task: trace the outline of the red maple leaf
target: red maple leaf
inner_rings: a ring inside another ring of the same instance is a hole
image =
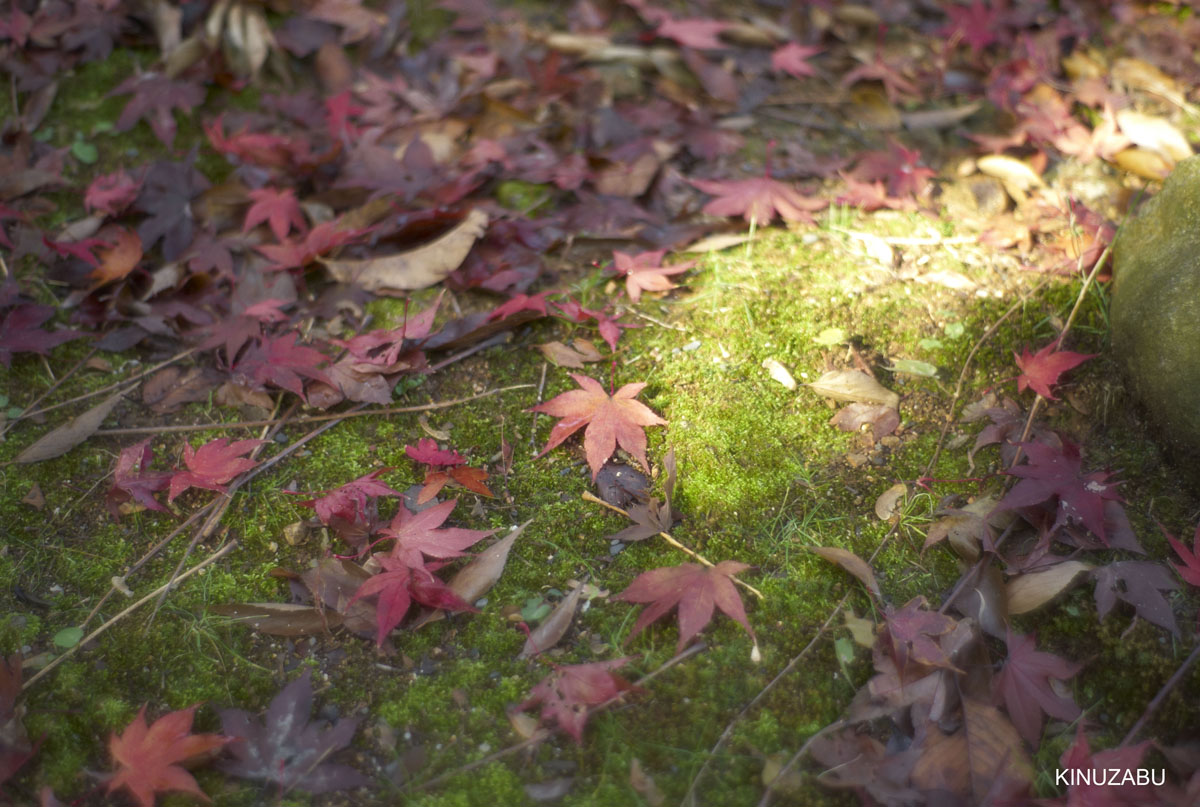
[[[882,83],[889,101],[895,103],[905,97],[916,98],[921,96],[920,89],[907,78],[899,67],[888,64],[883,57],[882,48],[877,48],[873,60],[862,64],[844,75],[840,83],[840,87],[847,88],[862,80],[877,80]]]
[[[83,332],[72,330],[46,331],[39,327],[54,315],[54,307],[47,305],[24,303],[7,310],[0,319],[0,362],[6,367],[10,367],[13,353],[30,352],[46,355],[50,349],[60,344],[85,336]]]
[[[137,444],[123,449],[117,459],[114,471],[114,481],[106,496],[107,507],[114,518],[119,518],[118,505],[131,499],[150,510],[167,511],[156,499],[153,494],[168,487],[172,473],[163,471],[151,471],[147,469],[153,461],[153,450],[150,446],[151,438],[147,438]]]
[[[542,456],[560,444],[580,428],[587,427],[584,436],[585,453],[594,480],[601,467],[619,444],[647,470],[645,427],[667,424],[645,405],[633,399],[647,384],[635,383],[625,385],[610,397],[599,382],[587,376],[572,373],[571,376],[582,389],[565,392],[526,411],[545,413],[562,419],[552,428],[547,444],[538,456]]]
[[[1018,357],[1014,352],[1014,360],[1021,371],[1017,379],[1019,392],[1022,392],[1031,387],[1036,393],[1049,400],[1057,400],[1050,388],[1057,383],[1060,375],[1098,354],[1082,354],[1069,351],[1056,351],[1057,339],[1033,354],[1029,353],[1028,348],[1023,348],[1022,355]]]
[[[587,309],[575,300],[568,298],[564,303],[553,303],[562,315],[575,322],[582,323],[589,319],[595,319],[600,336],[609,346],[611,350],[615,351],[617,342],[623,329],[643,327],[639,325],[619,322],[604,311]]]
[[[124,730],[120,736],[113,734],[109,741],[109,750],[119,769],[106,785],[109,793],[124,786],[141,807],[153,807],[156,793],[170,791],[188,792],[205,801],[209,800],[190,773],[181,766],[234,740],[234,738],[215,734],[190,734],[196,706],[168,713],[148,727],[145,719],[146,705],[143,705],[137,716]]]
[[[540,717],[542,721],[552,720],[578,743],[582,743],[582,735],[591,707],[605,703],[625,691],[632,689],[633,685],[611,671],[626,665],[632,658],[627,657],[604,662],[560,666],[535,686],[526,700],[517,707],[517,712],[541,704]]]
[[[168,501],[172,501],[179,495],[191,487],[198,487],[219,492],[226,491],[224,485],[241,473],[252,468],[258,464],[256,460],[240,457],[265,442],[257,439],[240,440],[230,443],[228,438],[217,438],[195,450],[189,443],[184,445],[184,463],[188,470],[175,472],[170,479]]]
[[[1136,805],[1151,805],[1160,803],[1154,796],[1151,787],[1120,783],[1108,784],[1109,777],[1138,770],[1142,765],[1142,759],[1150,743],[1146,742],[1092,753],[1082,723],[1078,724],[1075,742],[1060,758],[1060,770],[1086,772],[1087,776],[1077,778],[1069,773],[1067,781],[1071,782],[1065,802],[1058,802],[1067,807],[1132,807]]]
[[[115,129],[120,132],[128,131],[141,119],[147,120],[158,139],[167,147],[172,146],[176,130],[176,123],[172,113],[175,108],[188,113],[204,102],[205,90],[199,84],[189,81],[171,79],[164,75],[151,73],[132,76],[110,92],[109,96],[125,94],[133,94],[116,121]]]
[[[266,267],[266,271],[278,271],[303,267],[317,258],[337,247],[352,241],[365,231],[344,228],[338,220],[320,223],[308,232],[302,241],[284,240],[279,244],[258,246],[256,250],[272,261],[272,265]]]
[[[997,702],[1003,700],[1006,709],[1019,733],[1034,747],[1038,745],[1045,715],[1072,722],[1080,716],[1080,710],[1071,697],[1064,697],[1056,693],[1049,683],[1050,678],[1065,680],[1074,676],[1082,666],[1069,662],[1055,655],[1036,651],[1034,636],[1014,634],[1009,630],[1007,638],[1008,656],[999,674],[993,682],[993,695]]]
[[[381,530],[381,534],[396,542],[389,554],[393,557],[404,560],[409,566],[418,567],[423,565],[423,555],[441,559],[461,557],[465,554],[462,550],[495,533],[495,530],[484,531],[459,528],[439,529],[457,505],[457,500],[450,500],[413,514],[401,504],[397,514],[387,528]]]
[[[1193,548],[1189,551],[1185,544],[1169,533],[1159,525],[1172,548],[1183,562],[1183,566],[1173,563],[1172,565],[1184,580],[1193,586],[1200,587],[1200,526],[1198,526],[1193,537]]]
[[[494,309],[489,315],[489,320],[502,320],[523,310],[530,310],[538,313],[543,317],[548,315],[546,296],[556,292],[550,291],[545,291],[534,295],[518,294]]]
[[[613,269],[626,280],[626,290],[630,298],[635,302],[639,301],[642,291],[667,291],[677,287],[667,278],[672,275],[679,274],[695,266],[697,261],[690,261],[680,264],[665,266],[660,265],[667,249],[631,254],[619,251],[613,251],[614,259]]]
[[[346,609],[360,598],[376,595],[377,646],[381,646],[388,635],[404,618],[414,600],[432,608],[450,611],[477,611],[430,572],[421,561],[411,566],[407,559],[377,553],[376,558],[384,570],[363,582],[347,605]]]
[[[1006,472],[1022,479],[997,506],[997,510],[1008,510],[1035,505],[1053,498],[1058,500],[1057,516],[1052,529],[1056,529],[1069,521],[1080,523],[1108,545],[1104,514],[1105,500],[1120,501],[1120,497],[1116,491],[1117,483],[1108,482],[1109,472],[1095,472],[1085,475],[1082,471],[1082,461],[1078,446],[1063,439],[1061,449],[1039,442],[1020,443],[1027,458],[1027,462]]]
[[[369,500],[383,496],[402,496],[402,494],[382,482],[378,481],[378,476],[393,469],[389,468],[382,468],[358,478],[326,493],[320,497],[299,503],[303,506],[313,507],[316,514],[323,524],[330,526],[342,522],[352,525],[361,525],[366,523]]]
[[[117,216],[135,201],[141,190],[141,180],[132,179],[122,168],[116,172],[96,177],[90,184],[85,192],[84,203],[88,209],[101,212],[109,216]]]
[[[771,68],[777,72],[785,72],[797,78],[816,75],[816,71],[806,60],[824,51],[820,48],[803,46],[795,42],[790,42],[773,51],[771,57]]]
[[[263,222],[267,222],[276,239],[281,242],[285,240],[292,226],[300,232],[306,231],[306,224],[298,201],[293,191],[287,188],[280,190],[268,187],[249,191],[248,196],[254,202],[247,211],[242,231],[247,232]]]
[[[401,354],[407,349],[412,349],[412,341],[425,339],[431,331],[440,302],[440,295],[432,305],[420,312],[407,317],[400,327],[393,329],[377,329],[356,336],[349,340],[331,339],[331,343],[345,348],[357,362],[356,370],[388,373],[396,371],[391,368],[402,358]]]
[[[926,666],[956,669],[937,639],[954,629],[955,622],[952,618],[926,610],[927,600],[922,596],[916,596],[896,612],[889,608],[886,616],[887,638],[891,646],[891,654],[901,672],[910,660]]]
[[[443,450],[438,448],[437,442],[430,438],[420,438],[416,446],[406,445],[405,450],[406,455],[417,462],[433,466],[449,466],[465,464],[466,460],[457,451],[449,449]]]
[[[273,338],[265,338],[247,350],[235,366],[236,371],[250,376],[258,384],[272,384],[292,392],[306,401],[302,377],[324,382],[333,386],[332,382],[324,372],[318,369],[318,365],[328,362],[328,358],[318,350],[298,344],[299,334],[294,332]]]
[[[981,0],[976,0],[969,6],[948,4],[945,8],[945,12],[949,18],[948,23],[940,32],[950,46],[960,41],[966,42],[977,55],[990,45],[1000,41],[1000,33],[1007,33],[1001,24],[1002,18],[999,8],[990,8]]]
[[[865,153],[854,169],[854,178],[868,182],[886,180],[889,194],[895,197],[918,196],[924,192],[928,185],[929,178],[936,175],[935,171],[920,164],[921,156],[919,150],[906,148],[894,139],[890,139],[890,148],[886,151],[874,151]]]
[[[717,216],[730,216],[741,215],[746,221],[755,222],[760,226],[769,224],[777,214],[787,221],[811,223],[815,221],[811,213],[828,207],[828,200],[806,197],[793,186],[765,176],[741,180],[716,181],[712,180],[687,180],[697,189],[718,197],[705,205],[701,212]]]
[[[677,653],[681,651],[692,638],[711,621],[715,606],[737,622],[754,638],[754,633],[748,622],[741,599],[732,580],[732,576],[749,568],[747,564],[734,561],[723,561],[712,568],[690,563],[655,569],[642,573],[622,592],[614,599],[630,602],[650,604],[639,616],[627,641],[647,626],[678,606],[679,634]]]
[[[294,162],[301,162],[310,156],[307,142],[299,139],[275,134],[249,132],[242,130],[227,137],[224,133],[222,115],[210,124],[205,124],[204,130],[213,148],[220,153],[235,157],[240,161],[271,168],[286,168]]]

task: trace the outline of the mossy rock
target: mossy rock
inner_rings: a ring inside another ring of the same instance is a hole
[[[1135,218],[1124,226],[1114,248],[1114,277],[1111,308],[1112,346],[1132,389],[1161,430],[1166,443],[1179,456],[1193,456],[1200,448],[1200,155],[1180,161],[1159,194],[1144,205]]]

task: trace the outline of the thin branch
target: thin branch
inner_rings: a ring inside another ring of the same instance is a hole
[[[51,394],[80,369],[84,366],[89,359],[98,351],[94,347],[61,377],[56,380],[44,391],[34,398],[24,409],[21,415],[7,422],[0,430],[0,437],[3,437],[18,422],[25,417],[24,410],[30,410]]]
[[[715,565],[702,555],[692,550],[664,531],[660,531],[658,535],[675,548],[687,554],[702,564],[711,568]],[[586,491],[581,495],[584,500],[601,505],[632,520],[632,518],[628,512],[601,499],[588,491]],[[732,577],[733,582],[756,596],[760,600],[765,599],[764,595],[757,589],[751,585],[735,577]]]
[[[539,728],[529,738],[430,779],[411,787],[413,791],[426,790],[437,786],[455,777],[479,768],[497,760],[534,746],[549,738],[553,733],[551,729]],[[681,652],[635,682],[634,687],[640,687],[649,682],[662,673],[686,659],[706,649],[706,644],[701,641]],[[626,693],[622,692],[595,706],[588,709],[589,717],[624,698]]]
[[[1157,711],[1172,691],[1179,685],[1193,665],[1200,661],[1200,642],[1198,642],[1189,655],[1148,704],[1145,710],[1123,739],[1118,747],[1123,747],[1128,745],[1139,735],[1149,720]]]
[[[81,648],[143,605],[150,601],[173,585],[176,585],[211,565],[237,547],[238,542],[233,540],[187,571],[174,580],[149,593],[101,625],[68,650],[53,660],[22,684],[22,690],[26,690],[60,664],[72,656]]]
[[[341,413],[303,416],[288,420],[289,423],[309,423],[331,421],[338,421],[351,417],[420,412],[443,409],[518,389],[531,388],[533,384],[521,384],[490,390],[471,396],[452,400],[412,406],[353,410]],[[234,428],[256,428],[283,423],[285,419],[281,418],[259,420],[204,424],[189,424],[173,426],[141,427],[106,429],[97,430],[94,434],[98,436],[153,434],[216,430]]]

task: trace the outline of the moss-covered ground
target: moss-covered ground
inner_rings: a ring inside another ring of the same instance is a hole
[[[172,591],[152,619],[153,606],[138,610],[39,682],[28,692],[26,726],[43,744],[11,788],[23,804],[43,783],[83,804],[98,800],[98,773],[109,768],[105,742],[147,703],[152,716],[200,702],[198,729],[216,730],[215,705],[259,710],[302,667],[313,667],[323,716],[352,715],[363,720],[352,760],[379,783],[375,791],[310,799],[295,792],[272,803],[464,805],[529,803],[524,785],[563,776],[575,777],[561,804],[606,807],[646,803],[630,784],[630,761],[637,759],[672,803],[680,798],[728,723],[807,642],[847,590],[855,613],[872,617],[872,602],[847,575],[804,549],[837,545],[867,557],[889,536],[875,563],[885,597],[896,606],[919,594],[937,601],[960,573],[948,553],[918,551],[941,498],[1000,489],[995,453],[966,454],[977,426],[954,424],[927,491],[913,484],[896,525],[874,515],[875,497],[894,484],[924,477],[967,354],[980,335],[1025,294],[1023,305],[983,344],[967,372],[961,405],[992,387],[1015,396],[1013,352],[1049,341],[1075,301],[1079,280],[1055,280],[1030,293],[1038,277],[1004,276],[935,243],[919,248],[932,262],[974,278],[988,293],[957,292],[874,271],[844,230],[930,239],[955,232],[921,216],[833,210],[817,227],[758,230],[752,242],[702,256],[680,292],[642,301],[614,366],[593,365],[588,372],[607,383],[647,382],[642,399],[670,423],[649,433],[653,466],[673,447],[680,467],[677,539],[714,561],[734,559],[754,566],[744,577],[765,595],[745,598],[763,658],[752,664],[750,639],[735,623],[720,617],[702,634],[708,648],[667,671],[623,704],[591,717],[582,746],[560,735],[525,755],[507,757],[423,791],[410,788],[519,741],[505,713],[549,670],[545,664],[515,659],[525,637],[501,611],[583,578],[614,594],[642,571],[686,559],[657,538],[613,552],[606,537],[625,526],[620,517],[580,499],[592,487],[578,440],[537,459],[552,421],[529,414],[545,365],[535,343],[595,333],[584,326],[537,323],[517,333],[511,343],[474,355],[408,389],[398,404],[444,401],[519,383],[524,389],[433,412],[428,419],[476,464],[490,462],[505,440],[515,447],[511,473],[491,479],[496,500],[464,496],[455,520],[474,529],[500,529],[533,519],[481,611],[396,636],[396,655],[379,655],[371,642],[343,633],[291,639],[264,636],[209,612],[218,603],[286,600],[276,567],[302,570],[329,551],[319,531],[294,547],[282,538],[283,528],[310,515],[289,492],[329,489],[382,466],[396,468],[385,478],[398,490],[421,480],[403,447],[424,435],[415,414],[345,420],[237,493],[217,536],[191,555],[202,559],[227,537],[241,542],[234,554]],[[111,582],[212,494],[194,490],[177,501],[179,515],[139,512],[114,522],[102,503],[114,456],[136,438],[95,438],[59,459],[0,470],[0,651],[51,658],[57,632],[82,623]],[[1153,558],[1167,552],[1153,519],[1182,530],[1195,522],[1196,502],[1154,447],[1106,359],[1105,292],[1088,296],[1071,348],[1102,355],[1073,374],[1071,403],[1054,404],[1044,418],[1085,444],[1089,466],[1118,468],[1133,525]],[[1120,609],[1099,623],[1087,586],[1050,608],[1014,621],[1018,630],[1038,632],[1040,647],[1087,664],[1073,683],[1076,699],[1110,742],[1118,741],[1191,648]],[[792,753],[807,737],[836,718],[872,672],[866,650],[840,665],[832,646],[838,629],[740,723],[698,789],[704,805],[754,804],[767,756]],[[859,355],[925,361],[940,368],[936,378],[897,374],[885,381],[902,395],[903,426],[894,439],[877,443],[830,427],[831,407],[804,387],[790,392],[761,366],[774,358],[803,382],[848,361],[849,347],[819,344],[817,335],[841,327]],[[65,84],[47,127],[56,142],[94,136],[105,171],[162,149],[143,124],[119,137],[94,124],[115,119],[121,102],[102,95],[127,75],[137,56],[119,53]],[[627,642],[637,608],[598,596],[577,620],[553,661],[570,664],[634,654],[628,677],[650,672],[673,656],[678,631],[672,617]],[[56,348],[48,362],[20,356],[3,378],[2,392],[16,404],[29,401],[85,355],[85,344]],[[1200,682],[1194,675],[1162,707],[1146,735],[1171,739],[1194,721]],[[219,805],[260,805],[267,796],[255,787],[199,769],[199,783]],[[83,370],[53,394],[56,401],[109,384],[138,355],[98,353],[114,371]],[[138,597],[166,581],[185,551],[186,533],[127,582]],[[77,407],[13,429],[0,447],[0,461],[7,461]],[[610,276],[595,269],[573,275],[571,292],[586,304],[600,302]],[[155,438],[159,456],[177,457],[183,444],[246,431],[217,430]],[[170,422],[218,422],[233,417],[225,410],[194,403]],[[1048,772],[1072,733],[1058,726],[1036,762]],[[804,785],[797,803],[852,803],[814,784]],[[548,368],[542,401],[573,386],[564,369]],[[372,304],[377,326],[399,323],[402,308],[391,301]],[[144,423],[138,401],[120,405],[109,422]],[[128,602],[120,597],[105,604],[89,628],[112,616]],[[174,150],[200,142],[198,129],[184,125]],[[199,164],[215,180],[223,167],[209,154]],[[78,214],[78,201],[62,197],[61,219]],[[46,502],[37,508],[22,501],[36,485]]]

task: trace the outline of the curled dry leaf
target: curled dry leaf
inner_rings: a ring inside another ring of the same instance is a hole
[[[787,390],[795,390],[798,384],[787,368],[778,361],[772,358],[767,358],[762,363],[762,367],[767,370],[771,378],[784,386]]]
[[[1093,565],[1080,561],[1068,560],[1040,571],[1030,572],[1016,577],[1008,581],[1006,585],[1009,615],[1018,615],[1030,612],[1039,608],[1073,586],[1079,575],[1093,569]]]
[[[1045,184],[1039,175],[1026,163],[1018,159],[1002,155],[987,155],[977,160],[977,167],[983,173],[1001,180],[1007,188],[1011,187],[1022,191],[1026,191]]]
[[[400,253],[359,260],[321,260],[333,278],[339,282],[350,283],[370,292],[405,291],[426,288],[440,282],[461,265],[474,244],[485,233],[488,222],[488,213],[476,208],[470,212],[463,221],[437,239],[423,246]]]
[[[559,602],[553,611],[535,630],[530,633],[521,651],[518,655],[518,659],[531,658],[545,652],[555,646],[565,634],[574,618],[577,606],[584,589],[582,584],[573,589],[569,595]]]
[[[891,434],[900,426],[900,418],[897,410],[884,404],[851,403],[837,412],[830,420],[830,424],[844,431],[851,432],[861,432],[865,426],[869,426],[873,439],[877,441],[883,437]]]
[[[867,587],[869,591],[877,597],[881,597],[881,592],[873,572],[869,565],[854,553],[847,550],[835,547],[808,547],[809,550],[830,562],[835,563],[854,576]]]
[[[457,572],[449,582],[447,587],[465,602],[474,603],[495,585],[503,571],[510,551],[515,541],[532,521],[531,519],[510,531],[508,535],[479,554],[469,563]],[[414,630],[430,622],[441,620],[446,616],[443,610],[436,610],[422,615],[411,625]]]
[[[897,514],[899,506],[907,493],[907,486],[903,483],[897,483],[885,491],[877,498],[874,508],[877,517],[885,521],[890,519]]]
[[[592,363],[602,360],[603,356],[593,343],[585,340],[576,339],[571,347],[559,341],[553,341],[536,346],[547,359],[557,366],[581,369],[585,363]]]
[[[899,406],[900,396],[882,385],[870,375],[856,370],[835,370],[824,373],[818,380],[806,385],[819,395],[839,401],[882,404],[895,409]]]
[[[21,464],[37,462],[63,455],[87,439],[100,427],[104,420],[123,397],[123,393],[117,392],[102,402],[43,436],[19,454],[14,461]]]
[[[1160,155],[1172,165],[1192,155],[1192,149],[1183,133],[1167,120],[1128,109],[1124,109],[1116,112],[1116,119],[1122,133],[1137,146]]]

